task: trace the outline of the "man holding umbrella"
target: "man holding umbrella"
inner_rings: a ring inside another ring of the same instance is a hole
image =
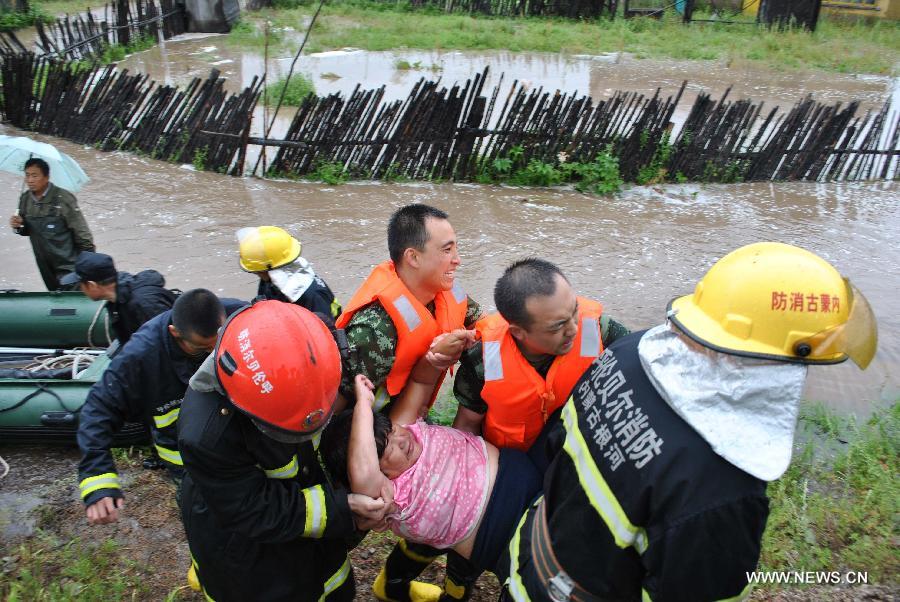
[[[73,194],[66,190],[50,183],[50,167],[44,159],[30,158],[24,164],[25,182],[28,190],[22,193],[16,214],[10,218],[9,223],[16,233],[30,238],[36,261],[46,287],[50,290],[60,290],[60,277],[74,271],[75,260],[81,251],[94,251],[95,247],[90,231]]]

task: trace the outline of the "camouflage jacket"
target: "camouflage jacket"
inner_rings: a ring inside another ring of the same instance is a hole
[[[377,388],[384,386],[393,366],[398,337],[396,329],[387,311],[376,301],[356,312],[345,329],[348,341],[352,351],[349,358],[344,362],[340,392],[351,404],[354,398],[354,379],[357,374],[365,374]],[[475,323],[482,315],[481,306],[469,297],[467,303],[467,310],[464,323],[466,328],[473,328]],[[435,303],[431,302],[426,307],[433,315]]]

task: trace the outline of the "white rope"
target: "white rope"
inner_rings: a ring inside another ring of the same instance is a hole
[[[92,332],[96,324],[100,313],[106,309],[106,302],[103,302],[95,313],[87,330],[87,339],[89,347],[99,347],[95,345],[92,338]],[[104,327],[107,341],[107,345],[111,344],[112,340],[110,333],[109,317],[108,312],[105,312],[104,319]]]
[[[0,479],[2,479],[6,477],[9,472],[10,468],[8,464],[1,455],[0,457],[0,466],[2,466],[3,470],[2,474],[0,474]]]

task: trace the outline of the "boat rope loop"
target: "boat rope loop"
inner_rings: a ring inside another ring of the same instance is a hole
[[[93,317],[87,330],[86,337],[89,346],[94,348],[104,346],[111,345],[112,339],[110,332],[110,328],[109,313],[104,311],[106,307],[106,302],[100,304]],[[92,337],[93,330],[102,311],[104,314],[104,327],[106,338],[106,345],[95,345]]]

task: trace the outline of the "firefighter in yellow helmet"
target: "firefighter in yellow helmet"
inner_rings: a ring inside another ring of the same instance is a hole
[[[757,243],[738,249],[715,263],[691,294],[671,301],[666,324],[627,336],[610,345],[576,385],[547,446],[552,463],[545,478],[544,494],[521,519],[499,568],[505,599],[541,601],[556,600],[737,600],[749,594],[747,573],[755,570],[768,514],[767,483],[780,477],[789,465],[797,417],[808,364],[835,364],[850,358],[863,370],[874,356],[877,340],[876,322],[865,297],[828,262],[803,249],[779,243]]]
[[[261,226],[240,229],[237,233],[240,252],[240,265],[243,270],[255,274],[260,278],[257,296],[296,304],[333,321],[341,315],[341,308],[332,291],[321,277],[317,275],[308,261],[301,256],[301,243],[282,228],[274,226]]]

